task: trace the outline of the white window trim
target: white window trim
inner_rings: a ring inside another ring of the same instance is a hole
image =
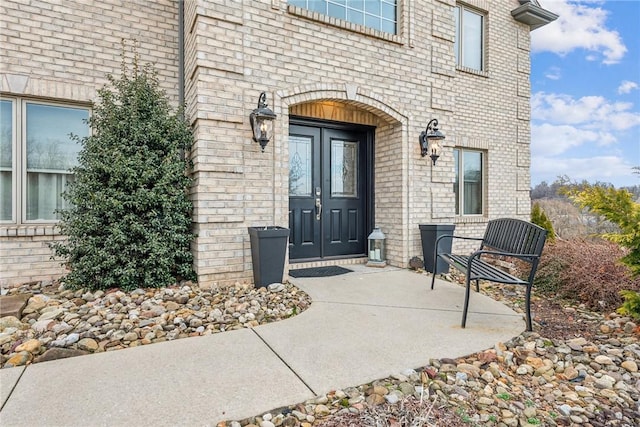
[[[14,97],[8,97],[2,96],[0,100],[7,101],[11,101],[11,124],[12,128],[11,149],[12,157],[11,174],[12,178],[11,183],[11,190],[12,198],[11,203],[12,207],[11,212],[11,220],[0,220],[1,225],[19,223],[18,219],[18,203],[16,203],[19,177],[17,173],[19,150],[16,149],[17,145],[18,130],[17,129],[18,121],[17,117],[18,103],[18,99]]]
[[[459,152],[458,163],[458,170],[453,172],[458,175],[458,192],[455,196],[458,202],[459,212],[454,212],[456,217],[462,219],[472,219],[476,218],[481,219],[487,217],[487,187],[488,189],[487,180],[487,165],[488,163],[486,150],[476,149],[464,147],[455,147],[453,148]],[[464,171],[464,152],[473,152],[481,154],[481,187],[482,191],[481,200],[482,204],[481,209],[481,213],[477,214],[464,214],[464,173],[460,173]]]
[[[463,72],[473,74],[484,77],[488,77],[487,66],[487,45],[486,38],[487,26],[488,12],[468,5],[463,3],[456,3],[455,7],[459,8],[458,17],[459,32],[456,27],[456,33],[462,34],[464,9],[481,16],[482,16],[481,50],[482,48],[481,59],[481,69],[477,69],[464,66],[461,61],[463,57],[464,45],[461,40],[456,40],[457,48],[457,54],[456,69]],[[464,39],[461,35],[459,38]]]
[[[75,108],[87,110],[89,118],[93,111],[87,103],[59,101],[54,101],[25,97],[8,96],[2,95],[0,100],[12,101],[12,183],[12,220],[1,220],[0,224],[3,228],[27,225],[54,225],[60,222],[56,219],[50,220],[26,220],[26,205],[27,201],[26,190],[27,175],[26,158],[27,154],[26,133],[27,120],[26,113],[27,104],[35,104],[58,107]],[[57,174],[73,175],[69,172],[56,170]]]
[[[396,34],[384,32],[376,29],[316,12],[297,6],[290,4],[287,5],[287,12],[292,15],[315,21],[361,34],[401,45],[407,44],[405,38],[402,36],[403,32],[402,20],[403,18],[401,5],[399,0],[396,6]]]

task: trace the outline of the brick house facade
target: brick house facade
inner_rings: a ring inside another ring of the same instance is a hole
[[[121,0],[5,0],[0,4],[1,28],[0,88],[3,128],[1,255],[1,286],[57,277],[65,270],[53,259],[46,242],[61,238],[47,207],[59,202],[48,188],[59,188],[63,174],[45,160],[36,168],[35,140],[49,113],[65,118],[86,115],[108,73],[119,74],[123,39],[137,39],[141,61],[155,64],[162,86],[176,105],[184,100],[196,140],[193,150],[194,256],[199,282],[224,284],[253,280],[248,226],[277,225],[292,228],[288,265],[361,262],[366,252],[366,238],[375,224],[386,233],[388,264],[405,267],[412,256],[421,256],[419,224],[455,223],[457,234],[478,235],[490,219],[503,216],[529,219],[530,111],[530,31],[556,18],[535,1],[509,0],[377,0],[370,3],[292,0],[139,0],[134,2]],[[273,137],[263,152],[253,139],[248,117],[264,90],[270,108],[277,114]],[[418,136],[435,117],[445,138],[436,164],[421,155]],[[311,205],[318,194],[326,209],[320,213]]]

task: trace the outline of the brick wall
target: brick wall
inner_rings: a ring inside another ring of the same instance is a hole
[[[213,5],[202,0],[190,2],[185,27],[192,29],[186,40],[188,103],[192,105],[194,122],[211,132],[198,137],[196,162],[216,170],[199,175],[196,193],[213,186],[220,190],[219,200],[243,193],[244,199],[231,202],[243,206],[243,217],[230,222],[218,215],[216,206],[198,205],[197,224],[207,237],[198,237],[200,243],[233,229],[244,241],[235,240],[219,250],[197,253],[196,267],[209,265],[222,255],[227,261],[225,272],[211,272],[217,281],[251,280],[247,225],[288,225],[288,152],[287,139],[289,114],[377,125],[375,136],[375,220],[387,236],[388,257],[393,265],[404,266],[412,255],[421,255],[419,223],[455,223],[460,234],[482,234],[486,220],[499,216],[528,217],[529,171],[528,100],[529,94],[528,29],[514,21],[509,12],[517,6],[517,1],[472,0],[465,3],[487,12],[487,69],[482,74],[456,69],[453,48],[454,35],[453,0],[399,1],[399,34],[391,36],[287,5],[285,0],[227,1]],[[487,152],[486,212],[480,217],[455,217],[453,199],[453,147],[479,148]],[[276,134],[263,154],[251,138],[248,117],[261,91],[267,91],[269,106],[277,113]],[[419,154],[418,136],[431,118],[437,118],[446,137],[443,153],[436,166]],[[242,159],[242,164],[230,171],[221,167],[228,161],[234,164]],[[204,113],[199,103],[212,103]]]
[[[119,75],[122,61],[122,38],[130,45],[134,39],[138,41],[138,51],[141,63],[152,62],[157,69],[162,87],[176,104],[178,99],[178,3],[171,0],[27,0],[3,0],[0,4],[0,94],[28,99],[90,105],[96,98],[97,90],[107,82],[106,74]],[[50,260],[52,253],[48,246],[49,242],[62,238],[52,224],[17,224],[0,224],[0,285],[4,286],[37,280],[56,278],[64,272],[59,261]],[[129,63],[132,56],[129,48],[126,53]]]
[[[393,265],[405,266],[411,256],[421,255],[419,223],[455,223],[460,234],[480,235],[488,219],[503,216],[529,218],[529,29],[513,20],[509,12],[519,4],[514,0],[469,0],[464,2],[487,13],[486,71],[478,73],[456,68],[453,49],[455,0],[399,0],[398,35],[389,35],[287,5],[286,0],[186,0],[185,5],[185,92],[188,116],[193,124],[196,141],[192,151],[195,184],[191,192],[195,207],[194,220],[198,236],[193,245],[196,267],[201,283],[229,283],[252,280],[248,226],[273,224],[288,227],[288,130],[290,114],[375,125],[375,218],[388,238],[388,258]],[[6,0],[0,3],[2,52],[2,93],[78,101],[92,101],[107,72],[119,72],[120,37],[138,38],[143,61],[153,61],[161,71],[161,80],[171,96],[177,100],[177,1],[70,1],[46,2]],[[477,217],[457,217],[454,212],[453,189],[453,147],[479,148],[486,151],[485,215]],[[274,137],[263,154],[252,139],[248,117],[262,91],[266,91],[270,106],[278,116]],[[436,166],[420,155],[418,136],[432,117],[438,119],[446,139]],[[28,80],[23,90],[15,83],[16,77]],[[21,273],[13,273],[1,280],[15,280]],[[1,237],[19,243],[19,237]]]

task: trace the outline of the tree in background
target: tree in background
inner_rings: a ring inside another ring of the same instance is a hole
[[[65,280],[72,287],[87,287],[91,289],[158,287],[169,285],[182,278],[191,280],[194,276],[190,246],[193,239],[191,216],[192,206],[187,193],[191,180],[186,174],[191,163],[182,155],[193,143],[193,136],[181,111],[172,111],[165,93],[159,86],[156,72],[150,64],[140,67],[135,47],[131,67],[127,66],[123,45],[122,75],[118,78],[108,75],[109,84],[97,92],[99,100],[89,120],[93,135],[82,139],[75,137],[82,145],[78,166],[72,169],[75,178],[63,195],[72,207],[61,211],[61,230],[69,239],[52,245],[55,255],[64,258],[70,271]]]
[[[573,181],[567,175],[559,176],[552,184],[542,182],[531,189],[532,202],[539,203],[541,208],[552,222],[556,236],[562,238],[583,237],[618,232],[618,226],[605,218],[594,213],[584,208],[580,208],[568,198],[568,190],[579,190],[591,185],[606,188],[615,188],[611,183],[598,182],[591,184],[584,180],[580,182]],[[640,185],[621,187],[632,194],[632,199],[640,202]],[[635,173],[640,173],[640,167],[634,167]]]
[[[541,207],[539,203],[534,203],[531,213],[531,222],[547,230],[547,241],[551,242],[555,241],[556,237],[553,225],[549,218]]]
[[[619,232],[602,233],[602,237],[618,244],[629,251],[620,260],[630,268],[631,272],[634,277],[640,276],[640,203],[634,202],[632,194],[624,189],[594,185],[584,185],[567,190],[567,195],[579,205],[619,226]]]
[[[545,181],[544,181],[532,188],[530,196],[532,200],[543,199],[566,199],[566,197],[561,193],[560,189],[567,185],[568,185],[572,182],[569,177],[565,175],[561,176],[558,176],[556,180],[550,185]]]
[[[543,181],[532,188],[530,192],[530,196],[532,200],[549,199],[556,199],[567,200],[566,192],[566,188],[587,186],[590,185],[588,181],[584,180],[581,182],[572,181],[568,175],[562,175],[557,177],[553,183],[549,184],[545,181]],[[632,193],[636,199],[640,199],[640,185],[635,185],[631,186],[620,187]],[[592,185],[607,187],[613,187],[613,185],[609,183],[597,181]],[[634,174],[640,175],[640,166],[631,167],[633,175]]]

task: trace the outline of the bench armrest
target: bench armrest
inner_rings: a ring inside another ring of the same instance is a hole
[[[482,241],[483,239],[484,238],[479,238],[460,236],[455,235],[451,234],[453,235],[444,235],[440,236],[436,239],[435,244],[434,259],[438,259],[437,258],[439,251],[439,243],[441,239],[445,238],[449,238],[453,239],[455,238],[459,239],[468,240]]]
[[[478,238],[461,236],[453,235],[440,235],[436,240],[436,248],[437,250],[437,246],[440,240],[444,238],[454,238],[468,240],[472,240],[481,241],[484,239],[482,238]]]
[[[444,239],[445,238],[450,238],[451,240],[455,239],[472,240],[482,241],[483,239],[480,237],[473,237],[457,236],[454,234],[443,234],[443,235],[437,238],[436,240],[436,244],[435,251],[433,251],[433,265],[436,265],[438,258],[439,247],[440,245],[440,240]]]

